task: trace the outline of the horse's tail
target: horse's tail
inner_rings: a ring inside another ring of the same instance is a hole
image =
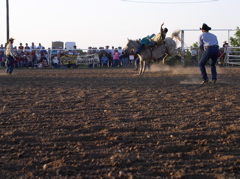
[[[181,31],[182,30],[176,30],[172,33],[171,38],[174,39],[181,41],[180,35]]]

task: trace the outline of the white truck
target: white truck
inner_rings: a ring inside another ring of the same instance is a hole
[[[77,44],[74,42],[65,42],[65,49],[69,50],[73,50],[75,45]]]

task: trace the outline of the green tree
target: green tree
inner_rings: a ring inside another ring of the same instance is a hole
[[[198,42],[196,42],[190,47],[198,48]]]
[[[234,37],[230,37],[230,42],[232,46],[236,47],[240,47],[240,30],[238,26],[237,29],[237,30],[235,34],[234,33],[235,39]]]

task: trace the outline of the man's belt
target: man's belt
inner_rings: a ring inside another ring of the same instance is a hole
[[[216,48],[220,47],[217,45],[213,45],[211,46],[204,46],[204,48],[205,50],[210,47],[218,47]]]
[[[205,46],[205,48],[212,47],[220,47],[217,45],[213,45],[209,46]]]

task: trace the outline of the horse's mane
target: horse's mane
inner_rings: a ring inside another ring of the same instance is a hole
[[[139,44],[140,44],[140,40],[138,39],[136,40],[135,41]]]

